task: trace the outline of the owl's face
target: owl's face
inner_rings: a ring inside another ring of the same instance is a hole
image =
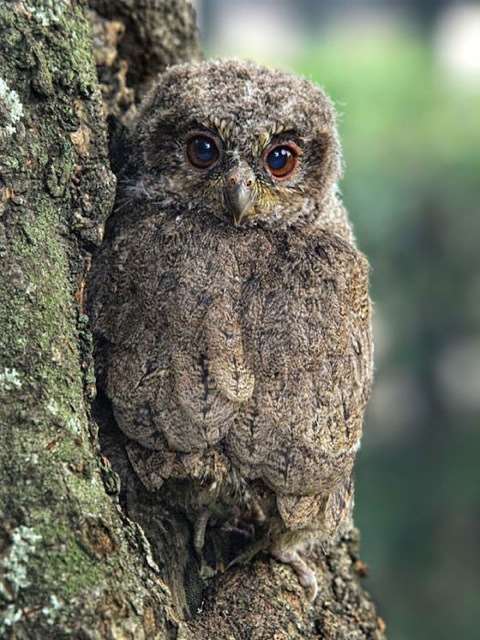
[[[213,216],[236,226],[292,224],[321,215],[322,202],[326,201],[340,175],[341,162],[333,107],[324,93],[306,80],[251,64],[235,61],[216,61],[205,63],[181,65],[170,69],[161,76],[159,82],[147,99],[139,118],[136,133],[140,140],[142,171],[140,191],[145,195],[160,199],[176,212]]]

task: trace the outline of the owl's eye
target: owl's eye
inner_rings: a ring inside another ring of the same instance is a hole
[[[268,149],[264,160],[268,171],[277,179],[284,179],[291,175],[295,169],[298,163],[299,152],[296,145],[290,144],[276,145],[272,148]]]
[[[206,135],[195,135],[187,141],[187,155],[189,160],[192,165],[198,168],[207,168],[213,165],[218,160],[219,154],[218,145],[213,137]]]

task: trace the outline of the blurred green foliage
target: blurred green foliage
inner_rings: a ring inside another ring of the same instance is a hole
[[[472,371],[457,364],[454,354],[480,345],[480,87],[466,86],[440,68],[428,44],[412,35],[392,34],[375,38],[333,34],[318,44],[311,44],[294,64],[296,70],[322,85],[333,98],[340,113],[340,128],[346,160],[346,174],[341,186],[360,246],[370,258],[378,337],[376,385],[367,424],[357,472],[356,520],[363,533],[363,552],[372,572],[367,582],[387,622],[390,640],[472,639],[480,637],[478,615],[480,600],[480,473],[480,397],[465,403],[455,390],[470,388]],[[480,378],[480,357],[475,371]]]

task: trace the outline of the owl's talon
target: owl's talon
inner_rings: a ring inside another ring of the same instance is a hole
[[[266,520],[266,516],[264,511],[262,507],[258,501],[254,500],[252,504],[252,514],[254,522],[258,524],[263,524]]]
[[[196,552],[199,557],[202,558],[202,553],[205,543],[205,537],[208,521],[210,517],[210,513],[207,508],[200,513],[195,522],[194,527],[193,543]]]
[[[318,593],[318,585],[315,573],[300,556],[297,551],[291,550],[275,550],[271,552],[273,557],[282,563],[290,565],[296,574],[300,584],[305,590],[308,599],[311,603],[315,600]]]

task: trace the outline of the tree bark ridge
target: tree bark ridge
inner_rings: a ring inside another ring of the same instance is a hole
[[[83,296],[83,281],[91,249],[100,242],[102,223],[112,208],[115,180],[108,167],[105,128],[93,61],[89,26],[80,3],[0,2],[0,256],[2,277],[0,281],[0,636],[16,638],[64,638],[153,637],[151,630],[165,629],[169,591],[145,561],[147,545],[137,525],[128,521],[105,491],[102,475],[113,476],[107,462],[100,464],[95,427],[89,419],[88,392],[92,390],[91,339],[79,305]]]

